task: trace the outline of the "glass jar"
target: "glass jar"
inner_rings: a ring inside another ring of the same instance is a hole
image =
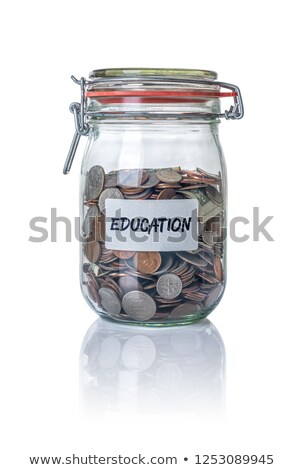
[[[75,118],[76,130],[64,170],[69,171],[81,135],[89,135],[81,170],[80,203],[82,235],[81,240],[81,288],[86,301],[99,315],[115,321],[141,325],[162,326],[186,324],[206,317],[218,304],[224,292],[226,280],[226,168],[218,134],[219,117],[238,119],[244,115],[240,91],[236,86],[216,81],[216,72],[194,70],[136,69],[109,69],[92,71],[88,79],[73,80],[81,86],[81,103],[72,103],[71,108]],[[223,97],[232,97],[235,104],[221,114],[219,99]]]

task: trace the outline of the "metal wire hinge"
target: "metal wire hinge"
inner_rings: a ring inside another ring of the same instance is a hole
[[[72,141],[65,163],[63,170],[63,174],[68,174],[71,168],[81,136],[86,136],[89,132],[89,126],[85,121],[85,117],[89,115],[87,112],[87,103],[85,94],[86,86],[104,83],[104,80],[100,79],[92,80],[87,80],[83,77],[78,81],[74,76],[70,76],[76,84],[80,85],[81,93],[81,98],[80,103],[74,102],[70,105],[70,111],[74,114],[75,132]],[[214,117],[229,119],[233,120],[242,118],[244,114],[244,110],[242,98],[240,90],[236,85],[234,85],[222,82],[207,80],[192,80],[188,78],[184,80],[179,78],[166,78],[166,81],[174,83],[178,81],[179,83],[183,82],[187,83],[192,82],[196,84],[209,85],[213,86],[216,85],[222,88],[226,88],[230,90],[234,93],[233,97],[234,103],[230,108],[222,113],[215,114]],[[164,78],[153,77],[153,81],[162,81]],[[110,82],[111,80],[110,76],[105,79]],[[112,80],[117,80],[114,77]]]
[[[69,110],[73,113],[74,117],[75,127],[75,132],[72,141],[65,163],[63,170],[63,174],[68,174],[71,168],[76,152],[79,142],[81,136],[87,135],[89,131],[89,127],[87,123],[85,123],[86,103],[85,94],[85,90],[86,80],[82,77],[79,81],[72,75],[72,80],[81,87],[81,103],[74,102],[70,104]]]

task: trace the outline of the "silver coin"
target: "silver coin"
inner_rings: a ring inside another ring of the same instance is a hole
[[[153,299],[147,294],[141,291],[130,291],[123,296],[122,302],[122,306],[125,312],[133,319],[139,321],[146,321],[152,318],[156,312],[156,305]]]
[[[113,315],[117,315],[120,313],[121,309],[121,303],[117,294],[111,289],[106,287],[102,287],[98,291],[102,308],[108,313]]]
[[[117,186],[117,172],[115,171],[113,172],[109,172],[111,173],[106,174],[105,179],[105,188],[111,188]]]
[[[94,219],[99,216],[100,212],[98,207],[97,205],[94,205],[90,206],[84,218],[82,227],[84,236],[86,237],[90,234],[92,233],[93,229]]]
[[[159,183],[159,179],[157,178],[156,173],[154,170],[148,170],[147,172],[149,177],[147,181],[143,184],[140,185],[141,188],[150,188],[154,187]]]
[[[99,198],[99,202],[98,204],[101,212],[104,213],[105,213],[105,200],[109,198],[110,199],[124,199],[123,195],[122,194],[117,188],[107,188],[101,193]]]
[[[161,169],[163,170],[158,170],[156,173],[157,178],[161,181],[167,183],[176,183],[182,180],[182,175],[181,175],[175,171],[170,169]]]
[[[213,306],[213,305],[218,299],[221,295],[223,291],[224,288],[222,284],[220,283],[212,289],[209,293],[204,305],[205,308],[209,308]]]
[[[97,199],[104,187],[105,178],[105,174],[104,170],[101,166],[97,165],[94,165],[89,171],[87,176],[86,195],[87,199]]]
[[[157,291],[160,296],[165,299],[172,299],[177,297],[180,293],[182,289],[182,282],[180,278],[176,275],[174,274],[169,273],[162,275],[158,280],[156,286]]]

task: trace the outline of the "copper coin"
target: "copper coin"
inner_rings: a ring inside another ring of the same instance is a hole
[[[195,266],[202,267],[207,266],[208,263],[205,260],[198,256],[198,255],[187,252],[176,252],[177,256]]]
[[[189,300],[195,300],[200,301],[205,299],[207,294],[201,293],[203,292],[191,292],[184,294],[184,297]]]
[[[124,195],[129,195],[139,194],[143,191],[142,187],[128,188],[130,187],[121,187],[120,190]]]
[[[89,241],[84,244],[84,251],[87,258],[90,262],[95,263],[98,261],[101,252],[101,248],[98,241]]]
[[[100,302],[100,298],[98,292],[98,287],[97,289],[93,283],[89,281],[87,285],[87,288],[88,294],[92,301],[98,305],[99,307],[101,306]]]
[[[113,253],[120,259],[128,259],[132,257],[135,253],[134,251],[119,251],[113,250]]]
[[[221,181],[221,174],[219,171],[219,175],[212,174],[208,173],[200,168],[197,168],[197,172],[206,177],[211,179],[215,179],[216,180]]]
[[[217,284],[218,282],[218,280],[214,277],[211,275],[210,275],[205,271],[203,272],[198,274],[201,278],[211,284]]]
[[[223,272],[222,263],[220,257],[216,256],[215,255],[214,262],[214,270],[216,277],[219,282],[222,282],[223,278]]]
[[[170,315],[172,319],[178,319],[188,315],[198,313],[201,309],[201,307],[194,303],[188,302],[186,302],[176,307],[171,311],[171,315]]]
[[[221,284],[219,284],[213,288],[209,293],[208,296],[205,301],[205,308],[209,308],[213,306],[214,304],[218,299],[221,295],[224,289],[223,285]]]
[[[99,287],[98,283],[93,273],[92,272],[88,272],[90,273],[87,273],[87,278],[89,282],[90,283],[94,285],[97,291],[98,291]]]
[[[159,183],[155,188],[156,190],[169,189],[181,189],[182,187],[182,185],[178,183]]]
[[[173,189],[163,189],[159,194],[157,197],[157,199],[161,200],[162,199],[171,199],[176,195],[176,191]]]
[[[152,191],[149,187],[148,189],[144,190],[141,189],[140,191],[142,192],[134,194],[129,193],[129,194],[124,193],[125,200],[126,199],[145,199],[149,197]]]
[[[158,252],[137,252],[134,257],[134,261],[137,269],[142,273],[147,274],[151,274],[158,270],[161,264],[162,259],[160,253]]]

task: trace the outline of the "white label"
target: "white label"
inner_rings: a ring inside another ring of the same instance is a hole
[[[198,203],[197,199],[169,200],[133,200],[111,199],[107,198],[105,202],[106,226],[106,236],[105,245],[107,249],[115,250],[136,251],[188,251],[198,249],[198,235],[197,231]]]

